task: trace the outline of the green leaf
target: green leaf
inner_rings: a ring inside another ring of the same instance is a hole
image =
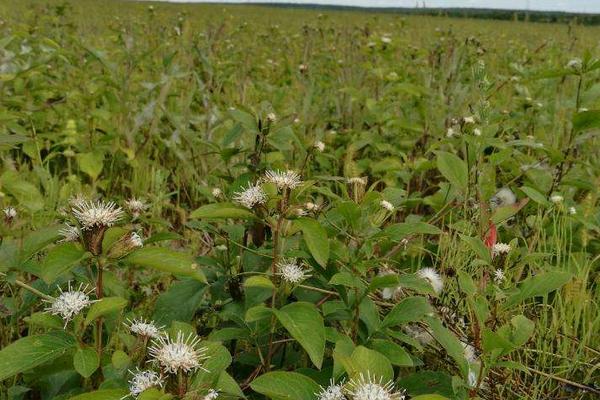
[[[53,283],[59,276],[68,271],[77,264],[86,258],[89,253],[87,253],[80,247],[73,243],[63,243],[51,249],[48,253],[43,262],[41,273],[42,279],[48,284]]]
[[[379,237],[383,236],[393,241],[399,241],[412,235],[421,234],[440,234],[441,230],[433,225],[423,222],[404,222],[391,225],[385,228],[382,232],[377,235]]]
[[[58,239],[60,235],[59,232],[60,226],[55,225],[36,230],[25,237],[22,250],[20,256],[20,261],[25,262],[48,245]]]
[[[464,192],[468,186],[468,168],[466,163],[456,155],[447,152],[439,151],[436,152],[437,160],[437,168],[448,181],[454,186]]]
[[[571,280],[572,274],[565,271],[547,271],[526,279],[520,284],[517,292],[508,297],[502,308],[506,309],[529,298],[537,296],[543,296],[562,287],[565,284]]]
[[[192,318],[196,311],[208,287],[204,284],[195,280],[187,279],[188,280],[177,281],[173,282],[167,291],[160,294],[156,302],[154,312],[152,318],[157,324],[167,326],[173,321],[191,322]]]
[[[384,382],[392,380],[394,376],[393,369],[391,364],[387,357],[377,351],[369,349],[363,346],[357,346],[352,353],[350,357],[352,367],[352,371],[347,371],[350,378],[355,378],[362,374],[366,377],[368,375],[378,380],[381,378]]]
[[[75,352],[73,359],[73,364],[75,369],[79,374],[85,378],[89,378],[96,370],[99,366],[100,361],[97,353],[94,349],[90,348],[80,348]]]
[[[206,278],[203,273],[190,255],[168,249],[161,247],[143,247],[133,252],[124,259],[126,262],[144,267],[151,268],[177,275],[189,276],[206,284]]]
[[[26,180],[20,175],[12,171],[7,171],[1,176],[2,190],[7,192],[16,198],[19,204],[32,212],[41,210],[44,206],[44,199],[36,186]]]
[[[413,400],[448,400],[448,398],[440,395],[434,394],[427,394],[425,395],[421,395],[414,397],[410,398]]]
[[[545,206],[549,204],[549,203],[545,196],[535,189],[532,188],[527,186],[523,186],[519,189],[522,191],[532,200],[537,203]]]
[[[210,371],[197,374],[192,383],[192,388],[203,387],[210,387],[214,385],[219,378],[220,374],[226,370],[232,362],[232,358],[228,350],[222,345],[216,342],[208,342],[204,341],[201,346],[207,349],[206,354],[209,358],[204,361],[203,368]]]
[[[190,214],[190,218],[205,219],[218,219],[225,218],[248,219],[256,218],[254,214],[249,210],[247,209],[232,203],[214,203],[205,205],[197,209]]]
[[[401,325],[412,322],[421,320],[424,316],[433,312],[431,305],[428,302],[425,297],[418,297],[409,297],[404,299],[399,303],[387,314],[382,323],[382,327],[389,327]]]
[[[10,344],[0,351],[0,381],[15,375],[51,361],[63,355],[67,352],[75,348],[76,343],[74,338],[70,335],[62,331],[58,331],[46,334],[30,336],[18,340]]]
[[[87,314],[85,321],[85,325],[89,325],[90,323],[98,318],[111,313],[122,310],[127,304],[127,300],[120,297],[106,297],[93,304]]]
[[[233,377],[223,370],[219,376],[219,378],[215,386],[216,390],[233,396],[237,398],[245,398],[243,392],[238,384]]]
[[[69,398],[69,400],[119,400],[130,393],[125,389],[104,389],[102,390],[94,391],[85,393]]]
[[[485,245],[481,239],[477,237],[471,237],[464,235],[460,235],[461,239],[468,244],[470,248],[474,251],[478,258],[484,261],[489,264],[490,264],[492,260],[490,251]]]
[[[264,374],[255,379],[250,386],[256,392],[264,395],[274,400],[314,400],[315,393],[318,393],[320,389],[319,385],[312,379],[299,373],[293,372],[276,371]]]
[[[374,350],[386,356],[393,365],[408,367],[412,367],[414,364],[412,359],[409,353],[401,346],[395,343],[388,340],[380,339],[376,339],[371,342],[370,347]]]
[[[590,110],[588,111],[578,112],[574,114],[573,119],[573,129],[575,133],[593,129],[597,129],[600,128],[600,110]]]
[[[314,304],[305,302],[297,302],[286,305],[279,310],[274,310],[276,316],[280,322],[290,334],[304,349],[308,354],[311,360],[316,367],[320,369],[323,361],[323,356],[325,348],[325,330],[323,318]]]
[[[452,357],[457,364],[464,378],[467,379],[468,375],[468,364],[465,358],[462,344],[458,338],[450,331],[445,327],[444,327],[439,319],[432,317],[426,317],[426,321],[430,328],[433,336],[442,346],[446,351],[450,357]]]
[[[101,173],[103,168],[104,154],[100,152],[90,152],[88,153],[84,153],[78,154],[77,158],[79,166],[82,172],[83,172],[89,176],[95,181]]]
[[[323,227],[316,220],[308,218],[300,218],[295,221],[295,223],[302,231],[304,240],[313,257],[321,266],[326,267],[329,256],[329,251],[330,251],[327,233]]]

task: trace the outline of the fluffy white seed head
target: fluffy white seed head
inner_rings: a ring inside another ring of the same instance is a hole
[[[80,236],[80,231],[78,227],[65,223],[65,226],[58,231],[62,238],[59,242],[74,242],[79,240]]]
[[[191,334],[185,338],[183,333],[179,331],[175,340],[171,339],[169,335],[162,335],[153,341],[152,345],[149,349],[150,361],[154,362],[160,366],[163,371],[167,373],[176,374],[180,371],[187,373],[200,369],[207,371],[202,366],[202,361],[210,357],[205,355],[207,348],[203,347],[198,347],[200,340],[196,335]]]
[[[516,203],[516,197],[514,193],[508,188],[501,188],[490,200],[491,205],[493,209],[494,208],[512,205]]]
[[[384,383],[382,378],[377,379],[368,372],[366,377],[361,373],[357,379],[352,379],[348,384],[347,392],[353,400],[404,400],[405,398],[404,390],[396,391],[393,382],[391,381]]]
[[[275,184],[279,190],[288,189],[293,189],[299,186],[302,182],[300,175],[297,172],[289,170],[287,171],[278,171],[270,170],[265,173],[264,180],[271,183]]]
[[[473,131],[474,136],[481,136],[482,133],[480,129],[478,128],[474,128]]]
[[[94,201],[82,201],[72,208],[73,214],[81,226],[82,230],[88,230],[100,227],[109,227],[115,224],[123,215],[123,210],[113,202]]]
[[[80,284],[78,290],[72,290],[70,281],[68,284],[68,290],[63,292],[59,286],[60,295],[52,300],[44,300],[50,303],[50,306],[46,308],[46,311],[54,315],[58,315],[64,320],[66,328],[67,323],[77,315],[84,309],[96,301],[90,299],[89,295],[92,291],[92,289],[88,289],[87,285]]]
[[[154,339],[159,338],[162,333],[163,326],[159,327],[155,325],[154,321],[147,321],[141,318],[139,319],[127,320],[128,323],[124,324],[129,328],[130,332],[135,334],[141,336]]]
[[[393,212],[395,209],[394,205],[388,201],[384,200],[381,200],[380,205],[385,209],[391,212]]]
[[[282,279],[288,283],[297,284],[310,277],[306,272],[302,265],[298,263],[295,259],[284,259],[277,263],[277,275],[281,276]]]
[[[253,185],[249,184],[247,188],[242,188],[242,190],[234,193],[233,200],[247,208],[251,209],[257,205],[264,204],[267,200],[267,195],[259,184]]]
[[[451,127],[447,128],[446,137],[451,138],[455,136],[456,136],[456,131]]]
[[[148,370],[142,371],[138,369],[135,371],[128,371],[133,375],[129,382],[129,392],[131,396],[136,397],[143,392],[148,389],[154,387],[162,387],[163,383],[163,379],[156,372]]]
[[[325,388],[321,386],[320,389],[321,389],[319,393],[315,393],[317,400],[346,400],[343,390],[343,382],[336,384],[332,378],[329,385]]]
[[[433,268],[423,268],[416,273],[419,277],[428,281],[432,287],[435,293],[437,294],[441,293],[444,284],[443,279],[439,273]]]

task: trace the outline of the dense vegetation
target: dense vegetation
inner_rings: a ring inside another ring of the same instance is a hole
[[[11,0],[0,3],[0,201],[3,209],[0,254],[0,399],[164,399],[386,400],[415,399],[590,399],[598,396],[600,348],[599,283],[600,84],[597,27],[368,13],[277,9],[262,7],[157,4],[104,1],[43,2]]]

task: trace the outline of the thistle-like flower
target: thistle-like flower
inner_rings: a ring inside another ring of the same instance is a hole
[[[279,190],[289,189],[293,189],[299,186],[302,182],[300,175],[297,172],[289,170],[287,171],[276,171],[270,170],[265,173],[264,180],[271,183],[275,184]]]
[[[423,268],[417,272],[417,276],[428,281],[432,287],[435,293],[437,294],[441,293],[444,284],[443,279],[439,273],[433,268]]]
[[[325,149],[325,143],[324,143],[321,141],[317,141],[316,143],[315,141],[314,148],[319,152],[323,152]]]
[[[490,200],[492,209],[505,206],[512,205],[516,203],[516,197],[514,193],[508,188],[501,188]]]
[[[78,227],[65,223],[65,225],[63,228],[59,229],[58,233],[62,236],[62,239],[58,241],[60,242],[74,242],[79,240],[80,236],[80,231]]]
[[[8,220],[12,220],[17,217],[17,212],[15,208],[10,206],[3,209],[3,213],[5,214],[5,219]]]
[[[173,340],[167,335],[162,335],[153,341],[152,345],[148,350],[153,362],[157,363],[165,372],[169,373],[176,374],[180,371],[187,373],[200,369],[208,372],[202,365],[202,361],[210,357],[205,355],[207,348],[198,346],[200,339],[196,336],[192,334],[186,337],[180,330],[175,340]]]
[[[505,279],[505,275],[502,269],[496,269],[494,272],[494,281],[497,285],[498,284],[502,283]]]
[[[98,228],[105,228],[110,227],[116,223],[123,216],[123,210],[112,201],[108,202],[98,201],[95,202],[82,200],[72,207],[73,214],[80,224],[83,231]]]
[[[142,371],[138,369],[135,371],[128,370],[133,375],[129,382],[129,392],[131,396],[136,397],[143,392],[148,389],[154,387],[162,387],[163,383],[163,379],[156,372],[148,370]]]
[[[140,199],[133,197],[125,201],[125,205],[128,210],[131,214],[132,215],[132,219],[137,219],[143,212],[147,210],[149,206],[145,203],[143,199]]]
[[[277,117],[276,114],[271,112],[267,114],[267,121],[270,123],[275,123],[277,121]]]
[[[366,377],[361,373],[358,379],[353,379],[348,383],[347,393],[351,396],[353,400],[405,400],[405,391],[403,390],[396,391],[394,383],[391,381],[384,383],[382,378],[377,379],[368,372]]]
[[[203,397],[203,400],[214,400],[218,398],[219,396],[219,392],[213,389],[210,389],[207,394]]]
[[[493,245],[492,250],[492,256],[495,257],[499,255],[506,254],[507,254],[511,251],[511,247],[510,244],[502,243],[497,243]]]
[[[451,127],[447,128],[446,137],[451,138],[455,136],[456,136],[456,131]]]
[[[248,187],[238,192],[234,193],[233,200],[247,208],[251,209],[257,205],[264,204],[267,200],[267,195],[259,184],[253,185],[249,183]]]
[[[128,323],[124,323],[129,329],[133,333],[140,336],[154,339],[159,338],[162,332],[163,326],[159,327],[154,324],[154,321],[150,321],[148,322],[144,319],[140,318],[140,319],[127,320]]]
[[[98,300],[90,300],[89,294],[94,290],[92,289],[88,289],[87,285],[80,284],[78,290],[73,290],[71,287],[71,281],[68,284],[68,290],[64,293],[59,286],[60,295],[52,300],[43,300],[51,304],[45,310],[54,315],[59,315],[64,320],[65,325],[85,308]]]
[[[294,259],[284,259],[277,263],[277,275],[281,276],[282,279],[288,283],[297,284],[310,277],[306,272],[302,266]]]
[[[320,392],[314,394],[317,396],[317,400],[346,400],[343,390],[343,382],[336,384],[332,378],[329,385],[325,388],[321,386],[320,388]]]
[[[391,212],[393,212],[395,209],[394,205],[388,201],[384,200],[381,200],[380,205],[385,209]]]

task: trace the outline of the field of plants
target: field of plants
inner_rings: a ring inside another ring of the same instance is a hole
[[[600,396],[600,137],[600,27],[385,14],[222,5],[193,5],[86,0],[60,1],[5,0],[0,7],[0,400],[241,399],[305,400],[592,399]]]

